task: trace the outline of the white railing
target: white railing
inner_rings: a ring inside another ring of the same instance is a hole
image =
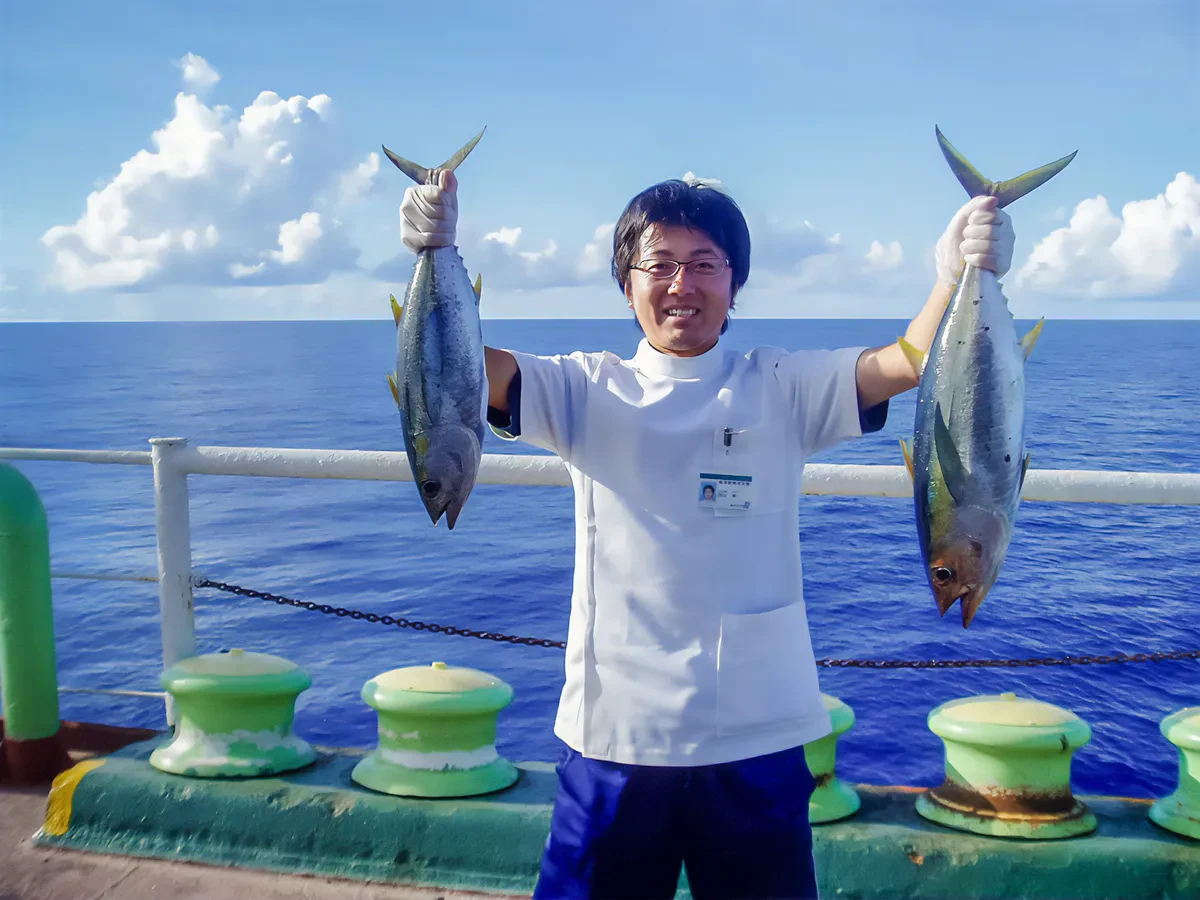
[[[84,462],[99,464],[148,465],[153,467],[158,563],[158,576],[53,572],[54,577],[133,581],[157,581],[159,588],[163,667],[195,654],[189,511],[187,476],[193,474],[384,481],[414,480],[404,452],[189,446],[184,438],[152,438],[150,452],[0,448],[0,459]],[[1128,504],[1200,505],[1200,474],[1109,471],[1030,469],[1022,495],[1026,501],[1089,502]],[[803,492],[812,495],[904,498],[912,496],[912,482],[903,466],[810,464],[804,469]],[[570,486],[567,468],[557,457],[487,454],[481,460],[478,483],[532,486]],[[155,697],[157,692],[121,692]],[[168,723],[174,722],[168,697]]]

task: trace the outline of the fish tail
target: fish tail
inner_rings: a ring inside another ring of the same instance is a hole
[[[385,145],[383,150],[388,159],[398,168],[418,184],[424,184],[431,183],[434,169],[423,167],[390,151]],[[463,162],[481,138],[487,126],[438,168],[453,171]]]
[[[987,179],[966,160],[946,139],[935,125],[936,137],[949,166],[970,196],[994,196],[998,198],[997,208],[1003,208],[1042,185],[1065,168],[1079,151],[1073,152],[1067,156],[1006,181],[994,182]]]

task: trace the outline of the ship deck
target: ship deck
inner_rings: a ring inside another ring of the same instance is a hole
[[[188,862],[141,859],[33,846],[30,838],[41,824],[46,802],[44,789],[0,787],[0,897],[4,900],[145,900],[156,896],[185,900],[226,900],[252,897],[256,900],[466,900],[486,896],[479,893],[359,882],[213,866]],[[493,900],[503,895],[487,894]]]
[[[548,826],[556,782],[552,765],[520,763],[521,778],[513,787],[489,796],[433,801],[386,796],[357,787],[348,773],[363,751],[322,748],[317,763],[296,773],[244,780],[183,778],[160,772],[148,764],[149,751],[168,736],[128,734],[132,741],[107,753],[74,753],[77,759],[100,756],[104,764],[75,779],[66,821],[56,835],[45,829],[46,789],[0,787],[0,900],[87,900],[154,897],[357,898],[449,898],[530,896]],[[1147,819],[1149,800],[1080,796],[1101,821],[1097,833],[1066,840],[1020,840],[986,837],[943,828],[921,819],[912,806],[921,788],[856,785],[863,807],[851,818],[814,827],[814,847],[823,895],[862,900],[1012,898],[1179,900],[1200,896],[1200,849],[1195,842],[1159,829]],[[690,896],[683,878],[679,897]]]

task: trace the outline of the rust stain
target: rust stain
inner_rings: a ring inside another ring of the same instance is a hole
[[[857,788],[863,792],[884,794],[894,792],[909,794],[920,794],[925,792],[929,788],[920,786],[900,785],[857,785]]]
[[[1000,789],[984,791],[947,779],[942,785],[930,792],[930,798],[940,805],[963,815],[983,820],[1024,821],[1034,825],[1061,822],[1084,817],[1087,808],[1074,798],[1069,789],[1039,792],[1026,789],[1021,791]]]

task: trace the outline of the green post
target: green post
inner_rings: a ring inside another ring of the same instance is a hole
[[[1179,761],[1178,784],[1175,792],[1155,802],[1148,813],[1152,821],[1164,828],[1184,836],[1200,840],[1200,705],[1180,710],[1165,718],[1160,724],[1160,730],[1164,737],[1177,747]]]
[[[286,772],[306,766],[316,759],[316,752],[309,744],[292,733],[297,695],[311,686],[311,677],[301,668],[282,657],[234,649],[228,652],[214,653],[181,660],[161,675],[161,682],[174,699],[177,719],[173,738],[150,754],[151,765],[164,771],[194,777],[249,777]]]
[[[33,485],[14,467],[0,461],[0,666],[4,719],[4,755],[9,777],[18,782],[32,783],[49,779],[71,764],[58,742],[59,720],[58,691],[50,577],[48,529],[44,508]]]
[[[414,797],[462,797],[490,793],[510,787],[518,778],[518,769],[496,753],[495,742],[498,713],[510,704],[514,693],[510,685],[486,672],[434,662],[431,667],[413,666],[391,670],[367,681],[360,694],[366,703],[378,711],[379,745],[355,766],[350,776],[355,782],[377,792]]]
[[[809,802],[809,820],[813,825],[843,819],[857,812],[861,805],[861,799],[854,788],[836,777],[836,751],[838,738],[852,727],[855,721],[853,709],[838,698],[822,693],[822,698],[832,723],[832,733],[804,746],[806,761],[815,782],[815,787]]]

